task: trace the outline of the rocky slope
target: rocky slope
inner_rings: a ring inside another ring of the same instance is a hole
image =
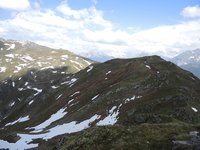
[[[61,50],[63,49],[57,50],[53,49],[30,42],[22,42],[11,40],[6,40],[1,38],[0,41],[0,80],[6,79],[6,78],[14,76],[20,76],[29,71],[34,69],[39,70],[52,69],[50,70],[54,71],[54,68],[63,68],[62,74],[63,73],[73,73],[77,72],[86,67],[92,63],[92,61],[77,55],[73,54],[73,53],[66,50]]]
[[[188,70],[195,74],[196,76],[200,78],[200,49],[195,49],[197,50],[187,51],[173,58],[171,61],[175,63],[179,66],[183,68],[184,69]]]
[[[178,67],[172,63],[164,60],[157,56],[150,57],[146,57],[131,59],[117,59],[98,64],[93,64],[82,70],[74,74],[61,74],[63,68],[55,68],[54,73],[51,69],[39,70],[31,70],[22,76],[10,79],[2,80],[0,84],[0,111],[1,115],[0,130],[0,148],[23,149],[37,147],[39,142],[42,149],[52,148],[75,149],[87,149],[86,145],[93,144],[92,150],[96,146],[100,149],[107,145],[109,148],[116,146],[116,142],[121,144],[122,148],[129,147],[136,137],[131,134],[139,135],[136,145],[141,145],[142,137],[147,133],[146,139],[147,144],[154,145],[157,138],[161,138],[161,148],[166,144],[172,143],[172,139],[180,134],[186,135],[190,131],[199,129],[197,124],[200,122],[200,80],[192,74]],[[84,131],[84,135],[76,133],[90,127],[92,128]],[[142,129],[151,126],[143,133],[138,131]],[[113,127],[101,127],[101,126],[113,125]],[[148,126],[140,126],[145,123]],[[83,144],[77,144],[77,140]],[[154,136],[153,131],[157,131]],[[110,140],[110,145],[106,144]],[[118,135],[122,138],[117,139]],[[166,131],[166,134],[160,134]],[[140,146],[136,149],[142,149]],[[90,141],[91,138],[96,140]],[[47,143],[43,142],[48,139]],[[115,132],[119,130],[119,134]],[[70,133],[70,138],[67,137]],[[126,141],[129,137],[132,137]],[[178,130],[170,129],[173,128]],[[152,148],[157,149],[153,146]]]

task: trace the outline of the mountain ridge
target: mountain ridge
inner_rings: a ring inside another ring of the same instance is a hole
[[[38,144],[34,145],[24,143],[25,137],[28,142],[33,142],[31,138],[35,139],[34,144],[38,140],[50,139],[61,134],[72,133],[84,130],[83,129],[97,126],[118,125],[126,126],[139,125],[145,123],[153,124],[166,123],[182,123],[195,124],[199,122],[200,118],[199,110],[200,108],[199,100],[200,80],[191,73],[180,68],[174,64],[166,61],[157,56],[144,57],[131,59],[116,59],[108,61],[104,63],[93,64],[74,74],[62,74],[57,73],[52,76],[51,69],[41,71],[45,78],[41,75],[38,75],[39,78],[32,83],[29,74],[25,74],[22,81],[18,82],[17,78],[13,88],[13,80],[8,84],[2,81],[0,85],[0,90],[7,90],[7,93],[1,92],[5,105],[15,109],[8,109],[7,115],[4,114],[0,123],[3,133],[0,138],[5,140],[14,142],[18,141],[19,143],[11,144],[1,141],[1,144],[16,146],[21,142],[22,145],[27,148],[35,147]],[[13,97],[20,97],[22,91],[28,95],[19,102],[11,106]],[[34,82],[46,79],[47,83],[41,83],[37,86]],[[18,89],[15,95],[11,94],[14,89]],[[14,110],[22,110],[21,112]]]
[[[1,57],[0,66],[0,80],[7,78],[5,77],[10,77],[14,75],[16,76],[19,75],[19,76],[28,71],[32,69],[47,69],[49,68],[53,70],[54,68],[59,67],[64,67],[68,70],[63,70],[63,73],[74,73],[82,69],[95,62],[81,56],[75,54],[69,51],[60,49],[61,50],[58,50],[39,45],[35,43],[31,42],[20,42],[13,40],[9,40],[1,39],[0,42],[0,59]]]

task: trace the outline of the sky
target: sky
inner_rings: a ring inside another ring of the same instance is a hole
[[[0,37],[7,39],[10,39],[35,42],[39,44],[54,48],[63,49],[67,49],[75,53],[88,57],[97,55],[123,58],[134,57],[145,55],[160,55],[166,57],[173,57],[187,50],[192,50],[200,48],[200,0],[56,0],[0,0]]]

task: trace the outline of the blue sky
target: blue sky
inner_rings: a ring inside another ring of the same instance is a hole
[[[200,0],[116,0],[70,0],[66,1],[44,0],[0,0],[0,37],[21,40],[30,40],[40,44],[46,45],[52,47],[69,49],[76,53],[84,55],[107,55],[115,57],[132,57],[143,54],[161,54],[167,57],[175,56],[183,51],[192,49],[199,48],[200,38]]]
[[[112,21],[114,23],[124,28],[133,26],[143,28],[141,29],[148,28],[160,25],[173,24],[179,22],[183,20],[183,18],[180,13],[182,9],[188,6],[194,6],[200,4],[200,0],[95,0],[81,0],[68,0],[68,3],[71,8],[76,9],[81,9],[90,7],[94,4],[97,9],[105,11],[104,12],[105,18]],[[46,8],[50,8],[53,9],[63,1],[47,0],[41,0],[40,2],[42,7]]]

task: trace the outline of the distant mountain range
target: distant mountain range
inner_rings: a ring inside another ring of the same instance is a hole
[[[182,68],[187,69],[185,70],[191,71],[195,75],[200,78],[200,49],[195,49],[197,50],[193,50],[184,52],[177,56],[170,60],[175,63]]]
[[[98,63],[64,50],[55,50],[32,43],[28,42],[22,43],[15,41],[1,39],[0,50],[0,68],[0,149],[20,150],[27,149],[59,149],[63,150],[70,149],[88,149],[107,149],[166,150],[170,149],[177,150],[190,143],[191,147],[199,146],[198,134],[200,119],[200,79],[188,71],[182,69],[170,61],[166,61],[158,56],[152,56],[129,59],[115,59],[102,63]],[[196,134],[194,139],[190,140],[190,136]]]
[[[170,58],[162,56],[162,58],[168,61],[171,61],[176,64],[182,68],[191,72],[195,75],[200,78],[200,49],[194,49],[196,50],[192,50],[186,51],[176,56],[177,57]],[[91,55],[93,56],[89,57],[91,59],[100,62],[104,62],[115,58],[110,56],[104,55]],[[141,53],[139,57],[145,56],[146,55],[150,55],[146,53]]]

